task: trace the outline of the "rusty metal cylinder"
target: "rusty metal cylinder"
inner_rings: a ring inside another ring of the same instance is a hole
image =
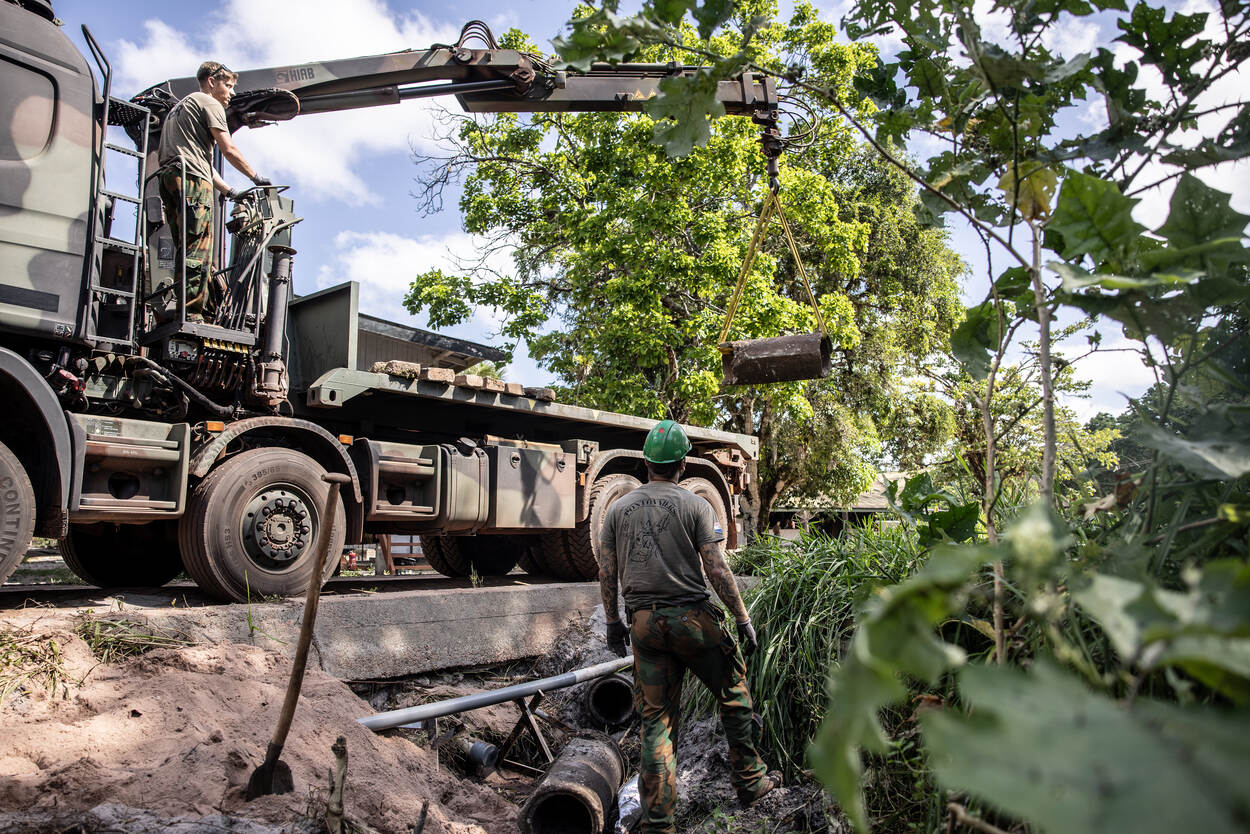
[[[719,347],[722,353],[723,379],[725,385],[762,384],[824,378],[831,372],[831,341],[826,335],[817,332],[770,338],[723,342]]]
[[[630,677],[619,673],[594,680],[588,684],[583,694],[583,707],[590,718],[597,726],[618,727],[627,723],[633,715],[634,708],[633,697],[633,685]]]
[[[605,735],[597,733],[583,733],[571,739],[534,790],[521,810],[519,823],[522,834],[600,834],[606,826],[606,816],[612,807],[617,793],[624,781],[626,762],[618,746]]]

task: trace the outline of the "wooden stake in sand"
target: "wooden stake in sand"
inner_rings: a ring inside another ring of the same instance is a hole
[[[315,559],[304,604],[302,623],[287,689],[279,720],[267,749],[264,762],[252,773],[247,786],[246,799],[251,800],[263,795],[288,793],[294,789],[293,778],[289,765],[279,760],[294,714],[302,684],[317,611],[327,555],[332,540],[340,487],[352,481],[349,476],[339,473],[324,473],[321,479],[329,484],[322,524],[316,543]]]
[[[347,765],[347,750],[345,736],[338,736],[331,749],[335,757],[335,765],[330,774],[330,794],[327,802],[326,827],[328,834],[343,834],[344,808],[344,788]]]

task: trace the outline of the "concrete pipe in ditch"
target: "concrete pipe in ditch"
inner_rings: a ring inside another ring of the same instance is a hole
[[[521,810],[519,823],[522,834],[599,834],[605,829],[607,813],[611,810],[617,793],[624,781],[626,762],[618,746],[604,734],[586,732],[571,739],[534,790]]]
[[[597,679],[588,684],[583,694],[583,706],[587,714],[596,725],[611,728],[619,727],[629,722],[634,712],[633,689],[632,678],[623,674],[618,673]]]

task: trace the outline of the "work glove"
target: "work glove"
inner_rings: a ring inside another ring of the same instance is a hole
[[[756,633],[750,621],[737,623],[737,632],[739,642],[745,655],[751,655],[758,647],[758,642]]]
[[[236,189],[230,188],[225,194],[226,198],[231,201],[237,201],[241,195]]]
[[[608,647],[619,657],[623,657],[627,654],[626,646],[630,643],[629,634],[629,630],[622,621],[616,621],[607,623],[606,630],[606,639]]]
[[[272,186],[272,182],[267,178],[258,174],[252,177],[252,181],[256,187]]]

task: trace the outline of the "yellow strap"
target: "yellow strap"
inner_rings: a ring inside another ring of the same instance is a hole
[[[718,345],[725,342],[745,285],[746,279],[749,273],[773,207],[774,193],[769,190],[756,225],[736,286],[728,307],[725,320],[718,341]]]
[[[739,304],[746,280],[752,266],[769,219],[775,211],[780,220],[791,251],[794,257],[810,303],[814,311],[819,329],[822,335],[826,334],[825,324],[809,282],[794,238],[782,205],[775,192],[770,189],[766,193],[766,197],[735,287],[717,343],[722,345],[726,342],[732,322]]]
[[[827,335],[826,327],[808,278],[787,218],[778,198],[774,194],[773,198],[777,205],[777,213],[785,233],[788,243],[797,266],[807,295],[815,315],[819,332],[823,335]]]

